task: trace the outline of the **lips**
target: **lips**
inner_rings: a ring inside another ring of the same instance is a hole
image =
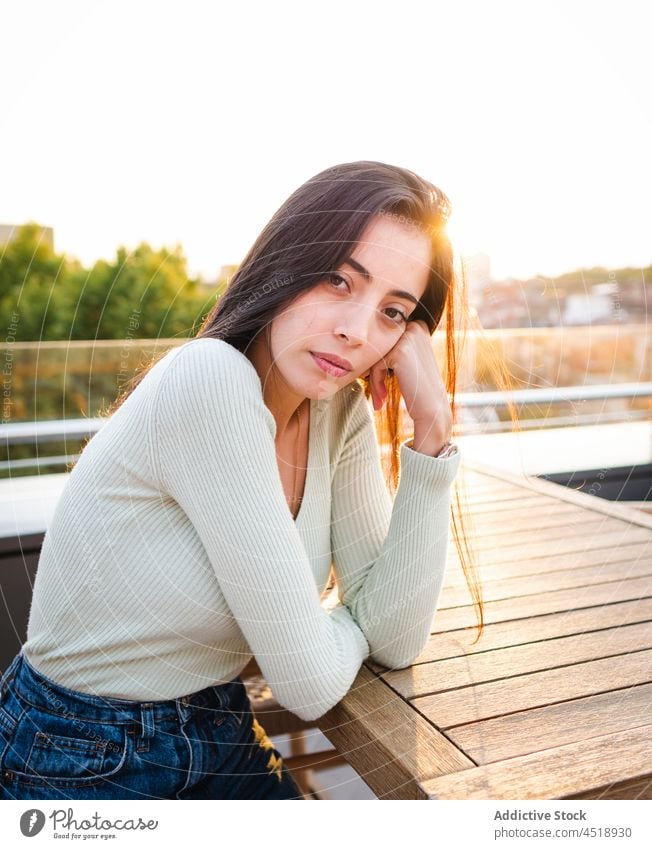
[[[327,361],[340,368],[349,371],[353,369],[352,364],[348,360],[338,357],[337,355],[326,352],[318,352],[312,352],[314,356]]]
[[[334,377],[340,377],[352,370],[352,366],[348,361],[331,354],[326,355],[319,352],[311,352],[314,361],[319,368],[326,373]]]

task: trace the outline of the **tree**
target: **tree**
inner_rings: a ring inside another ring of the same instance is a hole
[[[154,250],[147,243],[143,242],[131,252],[120,246],[114,262],[98,261],[89,271],[81,269],[71,276],[62,298],[58,338],[86,340],[102,339],[190,337],[198,328],[203,309],[208,308],[207,299],[196,280],[189,279],[185,258],[179,245],[171,251],[166,249]]]
[[[50,244],[42,239],[42,226],[31,222],[20,227],[14,238],[5,246],[0,254],[0,313],[4,324],[11,325],[14,341],[33,341],[53,338],[60,310],[61,295],[71,274],[80,267],[78,262],[67,259],[64,255],[55,253]]]

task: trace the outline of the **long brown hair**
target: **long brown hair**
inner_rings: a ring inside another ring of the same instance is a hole
[[[409,320],[423,319],[432,335],[444,315],[446,335],[446,364],[445,381],[455,422],[455,395],[460,345],[456,337],[456,311],[459,307],[468,318],[463,275],[456,272],[452,246],[445,229],[451,206],[445,194],[433,184],[406,169],[375,161],[360,161],[328,167],[295,190],[270,219],[243,260],[226,289],[203,322],[196,336],[222,339],[244,353],[257,335],[302,292],[314,286],[343,262],[374,215],[390,215],[425,232],[431,240],[431,266],[425,293]],[[398,483],[401,434],[401,396],[397,379],[391,375],[387,379],[388,398],[382,410],[375,414],[379,439],[385,449],[383,462],[390,492],[395,493]],[[484,624],[482,597],[464,525],[464,518],[456,479],[454,501],[451,505],[454,538],[465,578],[478,615],[478,639]],[[136,375],[109,411],[113,412],[128,396],[151,367],[153,362]],[[371,392],[367,379],[357,378],[369,399]]]

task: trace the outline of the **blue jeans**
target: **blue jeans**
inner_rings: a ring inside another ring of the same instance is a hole
[[[176,699],[144,703],[89,695],[64,688],[39,673],[19,652],[0,682],[0,799],[300,799],[304,798],[277,751],[253,715],[245,686],[240,678]]]

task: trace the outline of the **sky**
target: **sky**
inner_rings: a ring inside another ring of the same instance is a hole
[[[471,2],[335,0],[320,4],[284,1],[240,3],[151,0],[4,0],[0,33],[0,164],[0,224],[20,224],[32,220],[55,229],[55,247],[88,263],[113,256],[119,244],[132,249],[143,239],[156,248],[182,244],[191,273],[213,279],[221,265],[239,262],[276,209],[305,179],[338,162],[373,159],[407,167],[438,185],[451,199],[453,210],[449,231],[460,254],[489,254],[493,278],[554,275],[579,267],[645,266],[651,264],[652,106],[646,2]]]

